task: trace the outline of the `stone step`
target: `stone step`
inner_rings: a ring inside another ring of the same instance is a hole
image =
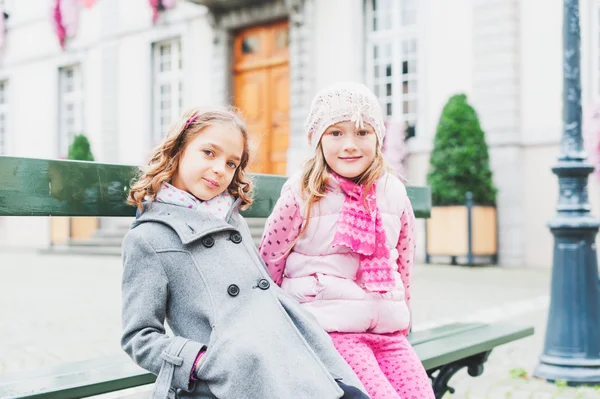
[[[102,218],[104,222],[112,227],[115,227],[119,229],[129,229],[131,225],[131,224],[135,219],[135,217],[104,217],[106,218]]]
[[[124,235],[122,236],[111,237],[99,236],[95,236],[89,239],[74,239],[69,241],[68,245],[73,246],[79,247],[90,246],[115,247],[121,247]]]
[[[247,218],[245,219],[249,227],[257,227],[264,228],[265,224],[267,219],[263,218]]]
[[[262,236],[264,228],[262,227],[250,227],[250,229],[249,229],[252,236],[258,238],[259,240]]]
[[[76,255],[87,255],[110,256],[121,256],[121,248],[112,246],[110,247],[88,246],[55,245],[46,249],[40,250],[41,253],[46,254]]]
[[[247,218],[246,220],[248,224],[249,229],[254,241],[257,246],[260,244],[266,221],[266,218]]]
[[[119,238],[122,240],[126,234],[129,230],[128,228],[126,229],[105,228],[100,228],[95,232],[94,237],[95,238],[106,239],[114,239]]]

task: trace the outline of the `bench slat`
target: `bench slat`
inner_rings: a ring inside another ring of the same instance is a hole
[[[425,330],[411,332],[408,338],[409,342],[413,345],[422,344],[430,341],[440,339],[452,335],[484,326],[486,324],[476,323],[454,323]]]
[[[129,184],[136,175],[138,169],[134,166],[107,164],[92,162],[61,160],[49,160],[0,156],[0,216],[135,216],[135,209],[125,204]],[[247,217],[265,218],[269,216],[286,178],[282,176],[255,174],[251,176],[256,184],[255,201],[251,208],[242,214]],[[431,196],[429,187],[409,187],[408,191],[413,203],[417,217],[428,217],[431,209]]]
[[[54,398],[71,399],[87,397],[153,383],[157,377],[134,364],[126,355],[119,355],[105,358],[70,363],[54,367],[44,368],[38,372],[16,373],[8,373],[0,376],[0,398],[42,398],[49,399]]]
[[[534,331],[533,327],[520,325],[504,324],[500,324],[482,325],[478,328],[470,329],[439,339],[433,340],[419,344],[413,346],[423,364],[426,370],[430,370],[440,366],[484,352],[489,351],[498,346],[523,338],[533,335]]]
[[[0,375],[0,398],[77,398],[101,394],[148,384],[154,382],[155,376],[140,368],[124,355],[89,361],[77,362],[50,368],[33,373],[15,373]],[[533,334],[533,328],[506,324],[475,324],[458,323],[438,328],[415,332],[410,339],[425,368],[429,370],[479,353],[488,351],[498,346]]]
[[[408,197],[410,198],[414,213],[416,218],[429,218],[431,214],[432,203],[431,200],[431,190],[429,186],[406,186]]]

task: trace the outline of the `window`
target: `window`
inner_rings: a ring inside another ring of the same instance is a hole
[[[8,87],[8,83],[5,79],[5,81],[0,81],[0,155],[8,155],[8,133],[7,124],[8,104],[7,93]]]
[[[367,30],[368,34],[367,47],[367,65],[368,69],[367,78],[371,87],[381,102],[385,114],[389,120],[403,121],[410,125],[414,125],[417,119],[418,95],[418,77],[417,0],[372,0],[367,3]]]
[[[68,149],[76,135],[80,134],[84,134],[83,125],[83,92],[81,70],[80,65],[74,65],[70,66],[59,68],[59,110],[58,114],[59,120],[58,156],[66,158],[68,154]]]
[[[170,124],[178,118],[181,112],[183,99],[182,94],[182,69],[181,46],[180,39],[171,39],[173,40],[164,41],[153,44],[153,78],[152,82],[153,86],[153,142],[157,143],[167,134]]]

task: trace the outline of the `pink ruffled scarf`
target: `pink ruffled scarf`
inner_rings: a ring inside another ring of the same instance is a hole
[[[356,277],[357,283],[372,292],[386,292],[393,289],[396,285],[390,260],[390,252],[387,245],[387,239],[382,220],[381,214],[376,201],[376,183],[372,186],[366,196],[366,208],[364,197],[365,186],[356,184],[349,180],[338,175],[334,174],[334,178],[338,181],[341,189],[346,194],[344,204],[341,209],[333,242],[333,246],[345,246],[360,255],[360,262]]]

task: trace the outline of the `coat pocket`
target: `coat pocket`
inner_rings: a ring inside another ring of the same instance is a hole
[[[315,299],[322,300],[335,300],[339,299],[352,300],[363,300],[366,296],[366,292],[353,281],[349,279],[332,276],[318,273],[317,275],[318,283],[322,288]]]
[[[284,292],[300,303],[311,302],[321,293],[324,288],[323,286],[316,277],[311,275],[312,276],[307,276],[292,278],[284,278],[281,286]]]
[[[215,346],[216,334],[214,328],[210,335],[208,344],[206,345],[204,354],[200,360],[199,366],[195,372],[196,376],[199,380],[205,380],[206,369],[210,364],[215,351]]]

